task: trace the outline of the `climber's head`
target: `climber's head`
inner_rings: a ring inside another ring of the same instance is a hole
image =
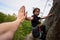
[[[40,9],[38,8],[34,8],[33,13],[33,14],[38,16],[40,12]]]

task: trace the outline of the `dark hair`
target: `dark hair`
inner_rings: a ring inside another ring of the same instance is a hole
[[[34,8],[33,11],[33,15],[34,13],[37,9],[40,11],[40,9],[39,8]]]

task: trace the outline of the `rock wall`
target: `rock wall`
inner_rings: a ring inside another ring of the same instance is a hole
[[[53,7],[51,9],[49,14],[50,14],[54,13],[55,15],[56,16],[52,16],[48,18],[45,20],[45,24],[48,29],[47,36],[46,35],[46,40],[60,40],[60,0],[53,0]]]

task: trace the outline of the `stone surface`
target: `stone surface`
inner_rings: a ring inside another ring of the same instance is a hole
[[[49,14],[55,14],[55,16],[52,16],[46,19],[45,22],[46,27],[48,30],[46,38],[46,40],[60,40],[60,0],[53,0],[53,7],[51,9]]]

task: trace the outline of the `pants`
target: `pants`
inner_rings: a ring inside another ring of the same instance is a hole
[[[46,39],[44,38],[46,37],[45,33],[46,29],[45,31],[45,26],[44,25],[40,26],[43,28],[39,28],[43,31],[39,31],[38,28],[38,26],[32,28],[32,34],[34,38]]]

